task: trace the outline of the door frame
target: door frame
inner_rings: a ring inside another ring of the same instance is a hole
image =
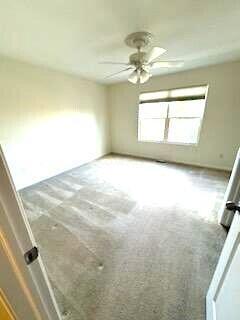
[[[16,190],[0,144],[0,207],[2,214],[0,216],[0,240],[2,245],[8,256],[9,261],[14,269],[16,275],[20,285],[32,309],[36,319],[40,320],[60,320],[61,316],[45,269],[40,255],[32,264],[27,265],[24,258],[24,253],[32,248],[36,243],[20,198]]]

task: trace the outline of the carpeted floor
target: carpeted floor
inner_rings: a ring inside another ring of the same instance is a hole
[[[205,320],[205,296],[226,236],[225,231],[216,222],[216,215],[224,194],[228,179],[228,174],[222,172],[173,164],[163,164],[152,161],[116,156],[110,156],[75,169],[23,190],[20,193],[51,282],[64,319],[75,320]]]

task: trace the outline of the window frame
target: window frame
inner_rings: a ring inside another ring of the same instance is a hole
[[[137,114],[138,120],[138,127],[137,138],[138,142],[144,143],[147,142],[161,144],[178,145],[187,146],[191,146],[195,147],[199,144],[202,127],[203,122],[207,105],[207,98],[209,85],[207,84],[203,84],[205,85],[191,86],[193,87],[178,88],[153,91],[155,92],[164,91],[168,91],[178,89],[188,89],[197,87],[204,86],[206,87],[206,91],[204,101],[204,109],[202,117],[173,117],[169,118],[169,101],[168,103],[167,110],[167,114],[166,118],[146,118],[149,119],[165,119],[164,139],[160,141],[154,140],[143,140],[140,138],[141,132],[141,120],[139,116],[139,108],[141,104],[140,101],[140,94],[149,93],[151,92],[147,91],[149,92],[142,92],[139,94],[138,105],[138,110]],[[170,119],[200,119],[200,121],[196,142],[189,142],[191,143],[185,142],[176,142],[168,141],[168,136]],[[151,93],[153,93],[152,90]],[[177,98],[176,101],[178,101]]]

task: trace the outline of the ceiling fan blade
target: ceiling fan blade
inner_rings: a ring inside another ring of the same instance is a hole
[[[184,63],[183,61],[155,61],[150,64],[150,66],[153,68],[174,68],[181,67],[185,64]]]
[[[115,73],[105,77],[104,79],[107,79],[115,76],[128,71],[132,69],[132,67],[129,67],[127,68]]]
[[[116,65],[120,65],[127,66],[131,64],[123,62],[118,62],[106,61],[102,61],[98,63],[101,64],[107,64]]]
[[[144,61],[145,59],[146,63],[150,63],[154,60],[156,59],[165,52],[166,52],[166,50],[162,48],[158,47],[154,47],[148,52],[147,52],[144,58]]]
[[[140,83],[142,84],[148,81],[149,79],[152,75],[148,72],[143,69],[140,74]]]
[[[137,83],[139,78],[139,74],[137,70],[134,70],[130,75],[128,78],[128,81],[134,84],[135,84]]]

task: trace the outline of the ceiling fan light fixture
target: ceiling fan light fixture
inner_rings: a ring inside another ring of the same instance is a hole
[[[152,75],[148,72],[146,70],[142,69],[139,77],[140,83],[142,84],[148,81]]]
[[[138,81],[139,75],[138,70],[134,70],[130,75],[128,78],[128,81],[134,84],[136,84]]]

